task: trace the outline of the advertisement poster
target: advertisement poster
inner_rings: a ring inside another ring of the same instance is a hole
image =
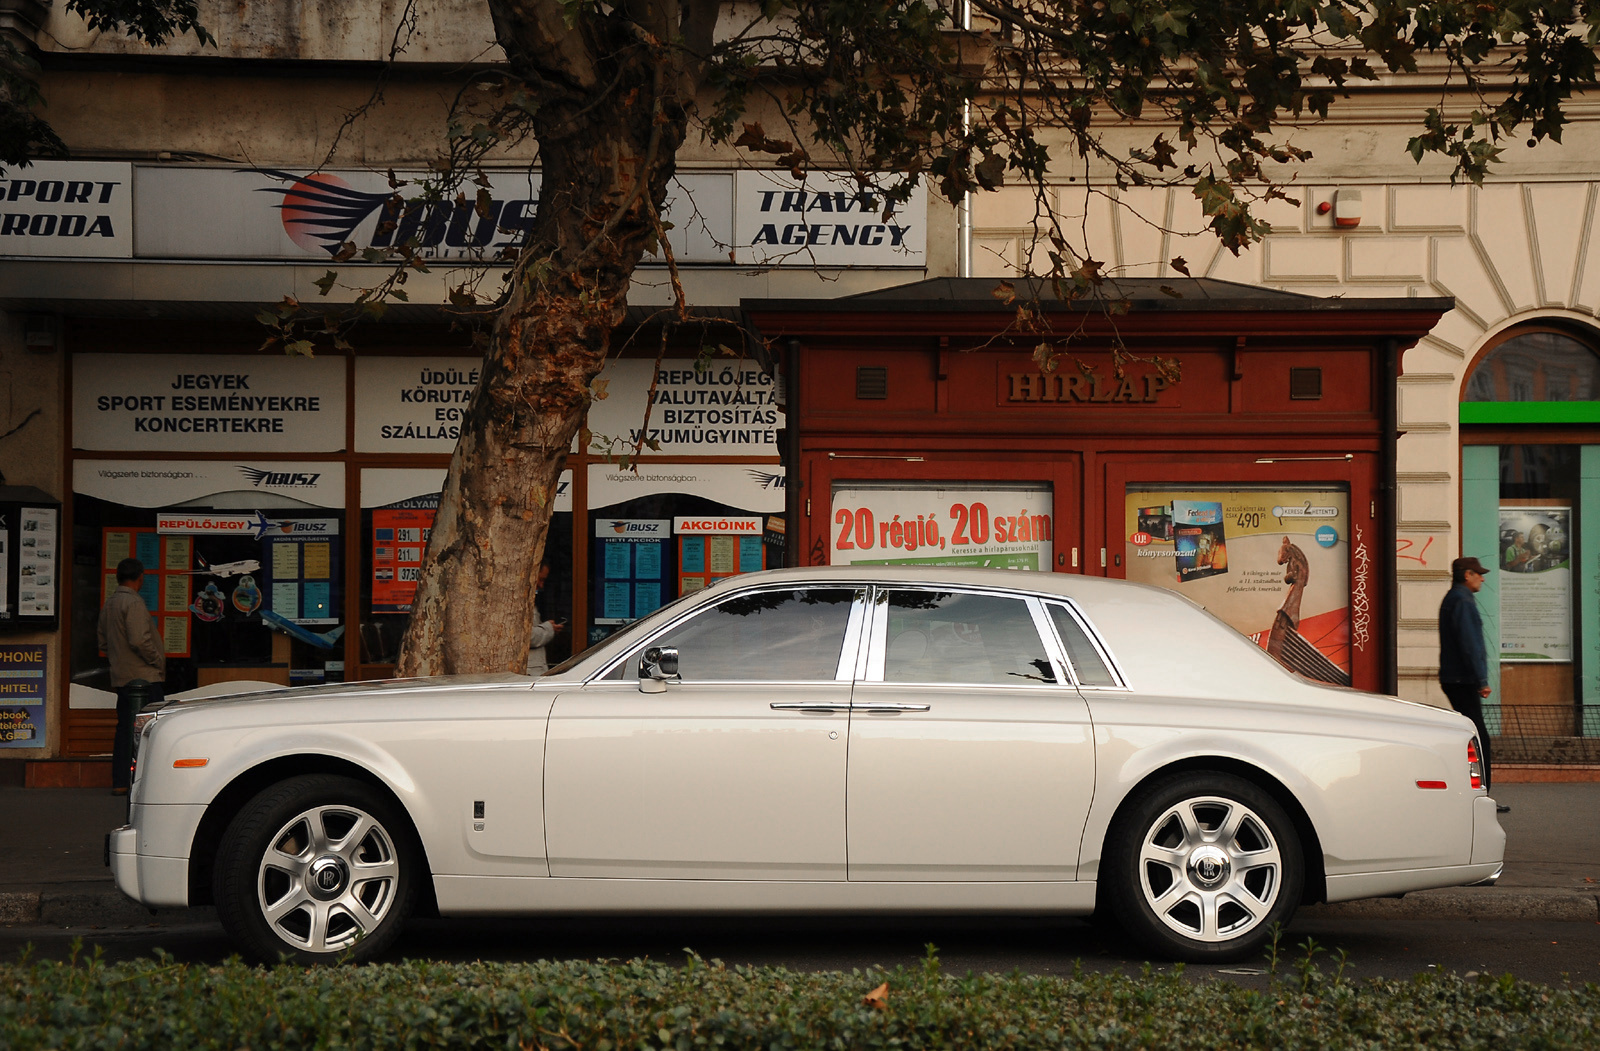
[[[1049,486],[1004,487],[985,482],[968,487],[957,483],[936,483],[914,488],[903,482],[883,487],[857,483],[838,483],[832,495],[830,565],[891,564],[1049,571],[1054,553],[1053,493]]]
[[[376,613],[409,613],[420,578],[420,565],[437,511],[435,506],[430,508],[378,508],[373,510],[372,611]]]
[[[46,691],[46,647],[41,644],[0,646],[0,747],[36,748],[45,745]]]
[[[55,616],[55,606],[58,545],[57,526],[58,511],[53,508],[21,508],[20,515],[18,574],[18,614],[22,616]]]
[[[1126,490],[1126,579],[1173,589],[1200,604],[1257,643],[1286,666],[1310,678],[1340,685],[1350,684],[1351,662],[1349,623],[1350,586],[1349,503],[1345,489],[1295,488],[1204,490],[1153,486]]]
[[[1572,630],[1571,509],[1567,507],[1501,507],[1499,511],[1500,587],[1500,661],[1572,661]]]

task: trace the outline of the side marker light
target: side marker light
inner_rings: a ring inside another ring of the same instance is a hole
[[[191,768],[198,768],[205,767],[209,762],[208,758],[183,758],[174,761],[173,767],[178,769]]]
[[[1420,780],[1415,783],[1420,789],[1442,790],[1447,788],[1447,783],[1443,781],[1431,780]]]

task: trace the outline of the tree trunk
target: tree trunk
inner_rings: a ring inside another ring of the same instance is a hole
[[[536,575],[544,551],[554,494],[570,446],[588,411],[591,382],[605,364],[612,329],[622,320],[630,275],[657,234],[657,222],[687,125],[683,54],[661,43],[671,35],[643,30],[638,16],[583,14],[574,30],[563,27],[561,0],[489,0],[501,44],[539,106],[534,122],[543,180],[534,228],[514,270],[514,288],[494,327],[477,388],[466,411],[426,553],[397,672],[400,676],[524,670],[529,646]],[[669,21],[688,17],[670,4]]]

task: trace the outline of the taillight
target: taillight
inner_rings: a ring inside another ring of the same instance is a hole
[[[1479,754],[1477,738],[1471,738],[1467,746],[1467,759],[1470,782],[1471,788],[1483,788],[1483,769]]]

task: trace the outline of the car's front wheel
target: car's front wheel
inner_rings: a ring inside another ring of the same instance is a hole
[[[391,945],[413,907],[423,866],[409,825],[388,796],[357,780],[329,775],[306,775],[285,780],[262,791],[239,811],[223,836],[216,863],[214,888],[219,917],[231,937],[253,958],[274,963],[282,954],[311,964],[344,958],[367,959]]]
[[[1287,924],[1299,904],[1304,878],[1302,851],[1294,826],[1282,807],[1266,792],[1242,778],[1222,773],[1180,774],[1150,786],[1134,801],[1113,832],[1107,859],[1112,910],[1125,929],[1158,954],[1191,962],[1224,962],[1245,958],[1270,939],[1274,924]]]

